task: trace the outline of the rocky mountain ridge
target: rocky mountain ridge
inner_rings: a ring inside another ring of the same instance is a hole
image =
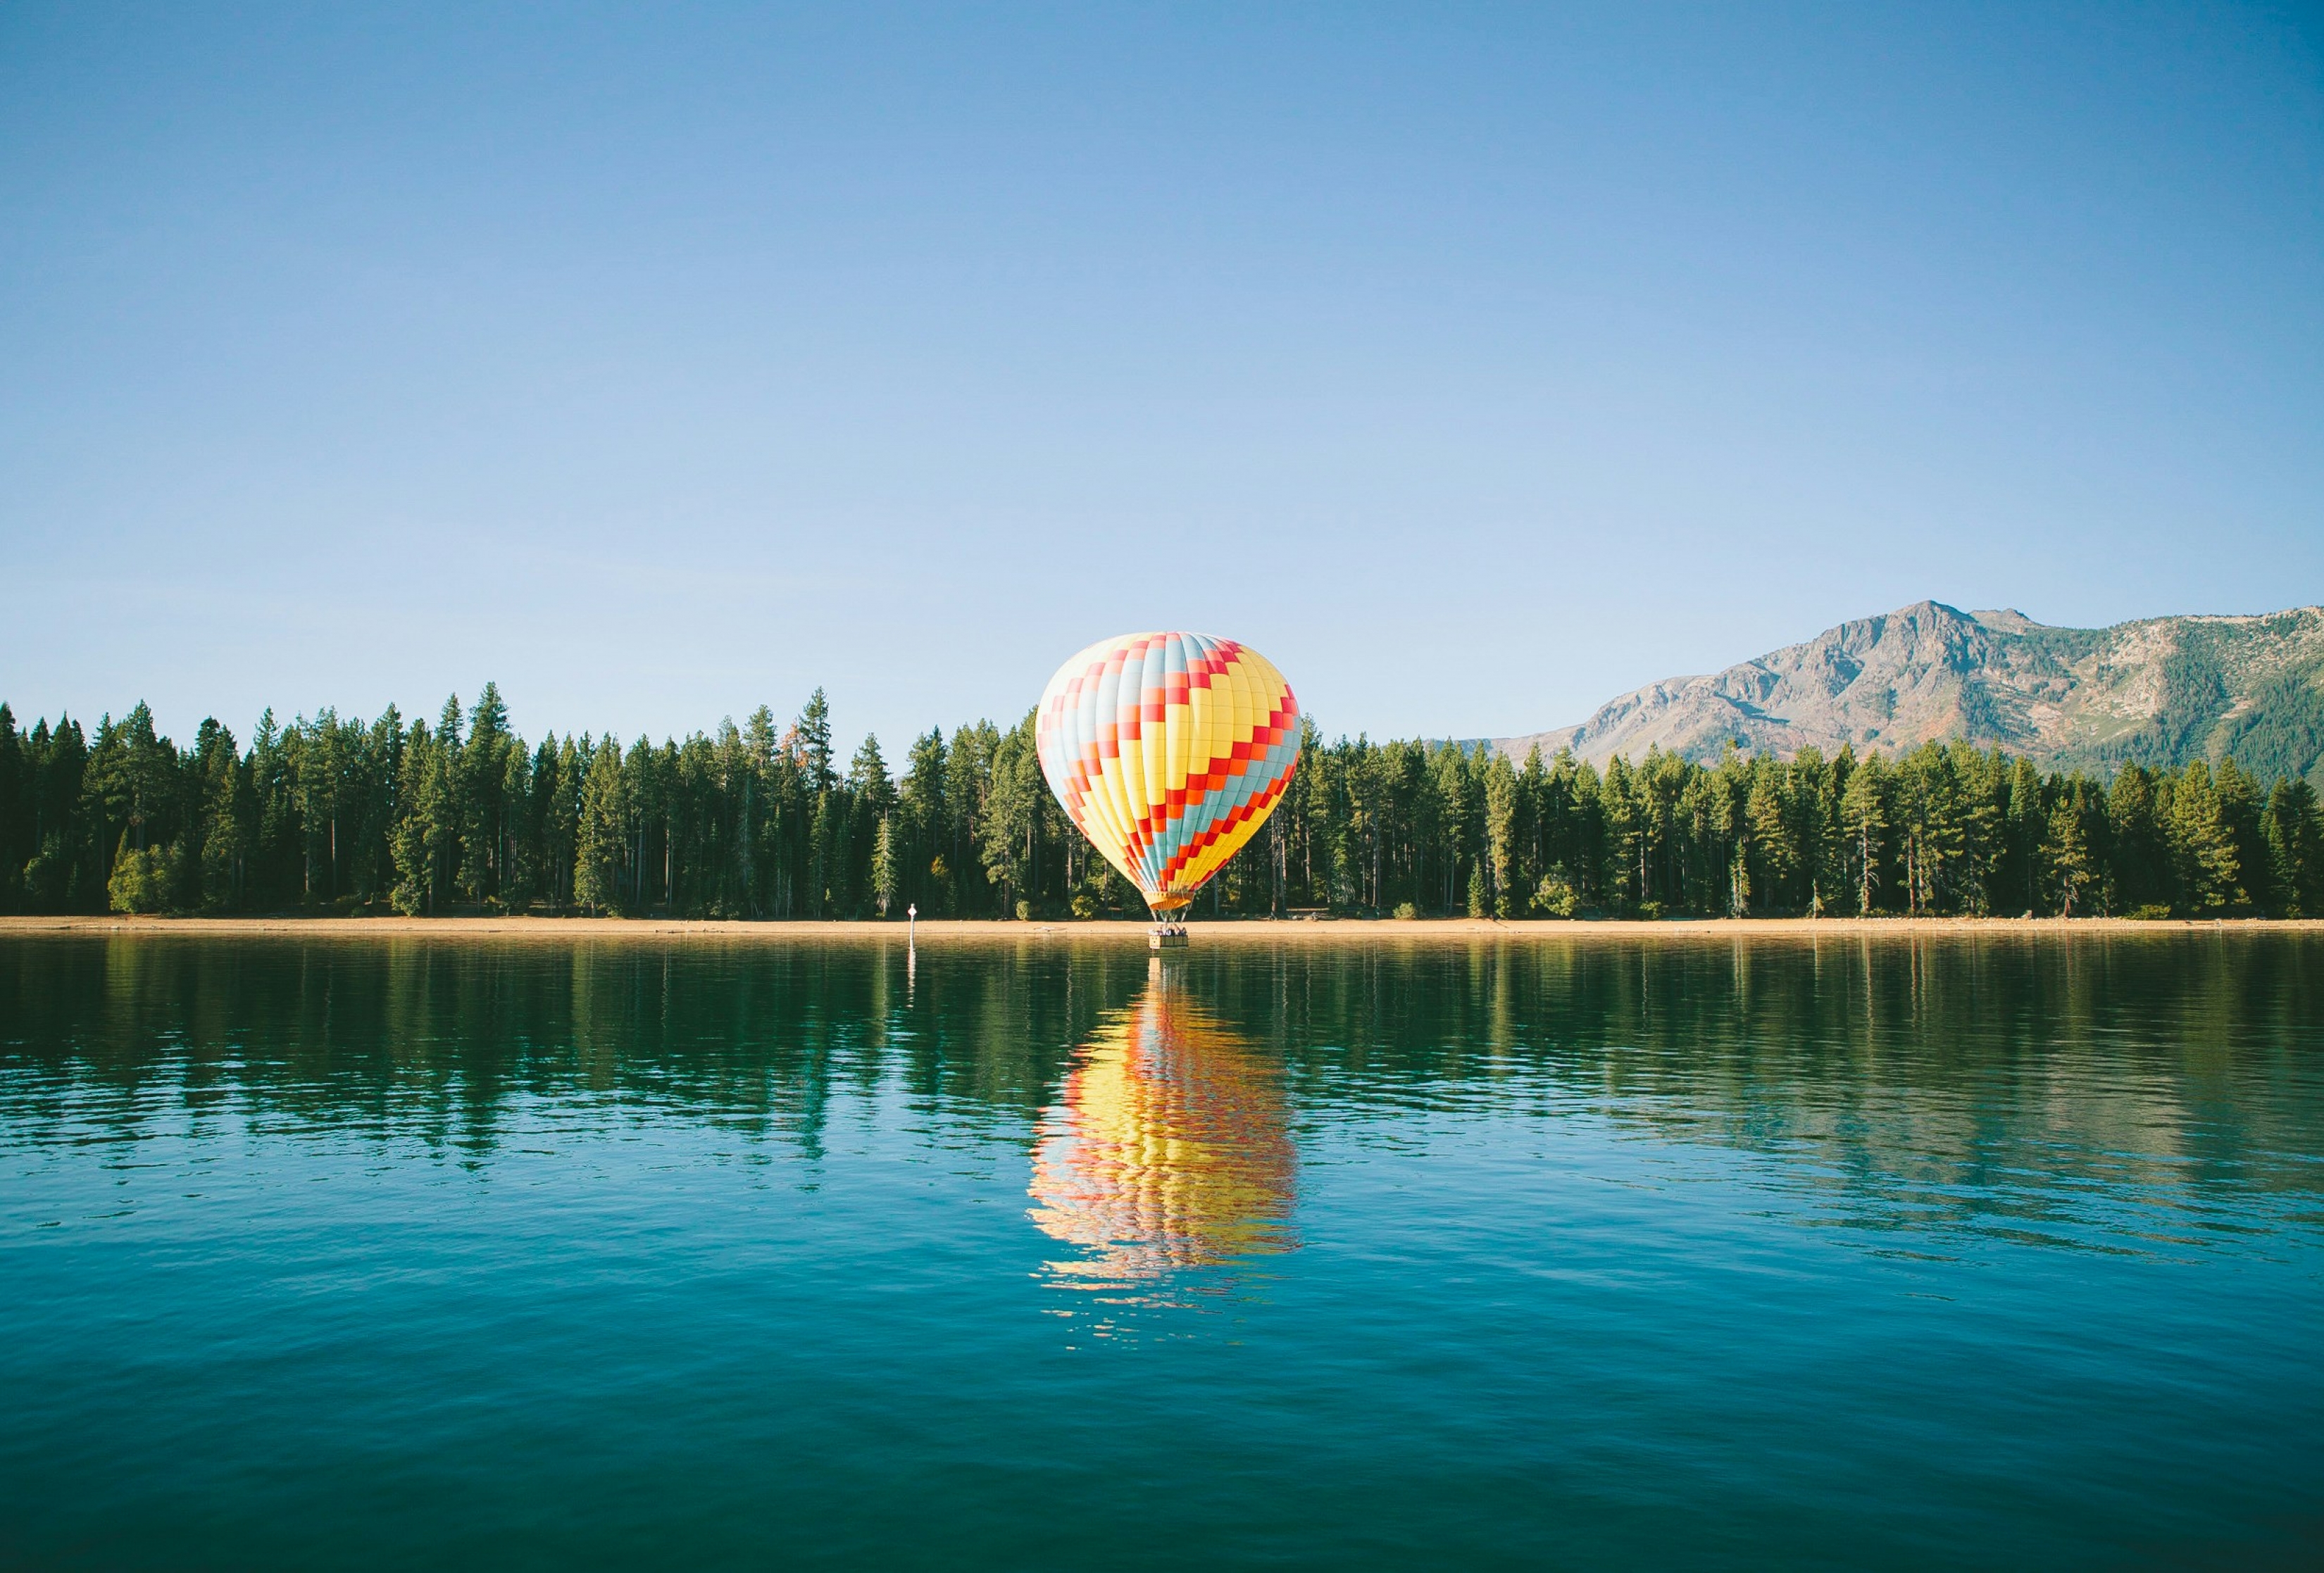
[[[1613,699],[1579,724],[1491,741],[1518,759],[1537,745],[1547,757],[1562,747],[1600,766],[1617,753],[1635,760],[1653,746],[1709,762],[1729,743],[1788,758],[1806,747],[1892,752],[1931,741],[1964,740],[2024,755],[2046,767],[2109,769],[2127,760],[2157,766],[2229,754],[2260,776],[2303,775],[2324,785],[2324,608],[2310,606],[2254,616],[2167,616],[2087,630],[2043,625],[2013,610],[1967,612],[1932,600],[1843,624],[1810,639],[1707,676],[1665,679]]]

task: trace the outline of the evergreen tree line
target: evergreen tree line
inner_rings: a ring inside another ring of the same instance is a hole
[[[549,734],[529,747],[490,683],[469,710],[453,697],[432,723],[390,710],[374,721],[262,716],[246,748],[212,719],[183,750],[158,733],[145,704],[87,733],[69,717],[24,730],[0,703],[0,910],[27,913],[540,912],[724,918],[966,916],[1142,915],[1142,903],[1064,818],[1038,770],[1032,713],[1008,730],[985,722],[916,737],[897,773],[872,737],[841,767],[822,690],[785,726],[763,705],[743,723],[667,741]],[[1657,751],[1599,769],[1565,753],[1516,761],[1473,744],[1323,739],[1305,721],[1302,762],[1275,814],[1199,898],[1199,914],[1327,911],[1353,915],[2324,915],[2324,824],[2313,788],[2294,776],[2264,786],[2227,759],[2159,770],[2126,763],[2109,781],[1955,742],[1886,755],[1727,755],[1711,767]]]

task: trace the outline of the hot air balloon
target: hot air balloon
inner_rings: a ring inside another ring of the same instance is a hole
[[[1293,693],[1275,667],[1255,651],[1234,641],[1195,633],[1150,631],[1101,640],[1069,659],[1048,683],[1038,710],[1037,750],[1047,780],[1067,814],[1108,861],[1137,888],[1157,915],[1176,912],[1250,839],[1278,802],[1298,762],[1299,712]]]

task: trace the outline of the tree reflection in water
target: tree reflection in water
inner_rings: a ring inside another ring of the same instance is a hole
[[[1383,924],[1299,939],[1223,941],[1153,962],[1142,946],[1002,928],[908,952],[899,935],[831,942],[770,924],[741,937],[671,940],[614,925],[567,938],[214,936],[178,932],[0,936],[0,1150],[258,1132],[266,1141],[354,1141],[493,1172],[516,1131],[622,1140],[649,1128],[715,1127],[802,1189],[827,1182],[830,1151],[889,1133],[1004,1165],[1012,1212],[1025,1153],[1038,1153],[1040,1226],[1083,1254],[1074,1283],[1286,1247],[1296,1139],[1352,1149],[1451,1118],[1527,1133],[1576,1117],[1672,1148],[1723,1148],[1779,1162],[1754,1169],[1759,1182],[1812,1202],[1812,1218],[1912,1233],[1922,1247],[1996,1232],[2056,1242],[2101,1223],[2113,1243],[2181,1240],[2266,1193],[2305,1219],[2324,1192],[2324,934],[2153,925],[2148,930],[1594,935],[1592,930],[1414,941]]]
[[[1058,1102],[1043,1112],[1033,1164],[1030,1218],[1046,1234],[1084,1254],[1047,1265],[1061,1285],[1118,1290],[1153,1283],[1186,1269],[1296,1248],[1290,1224],[1295,1200],[1296,1165],[1281,1062],[1195,1005],[1174,981],[1172,965],[1156,957],[1144,992],[1127,1007],[1109,1014],[1082,1046],[1063,1081]]]

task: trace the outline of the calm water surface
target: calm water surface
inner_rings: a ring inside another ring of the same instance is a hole
[[[2324,940],[2304,934],[1403,943],[1211,943],[1157,963],[1134,941],[857,943],[11,936],[0,952],[0,1561],[33,1567],[796,1566],[2316,1566],[2324,1551]]]

